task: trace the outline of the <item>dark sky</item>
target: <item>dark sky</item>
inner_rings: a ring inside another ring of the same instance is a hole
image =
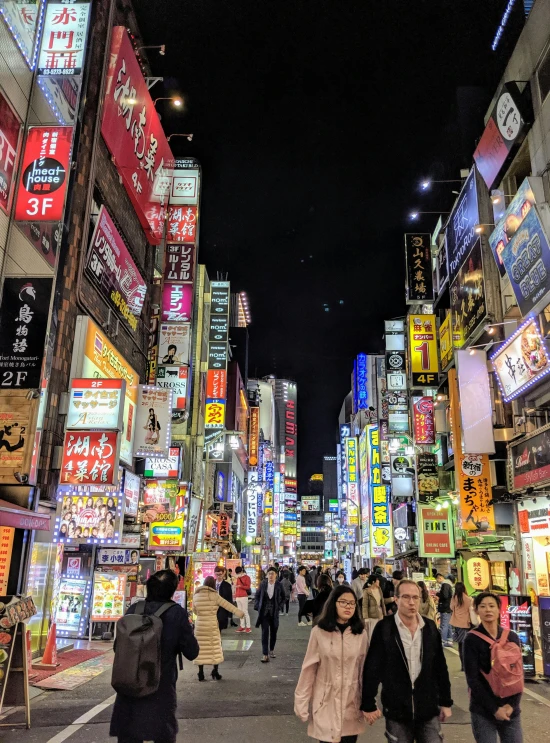
[[[469,167],[476,137],[483,131],[483,116],[502,72],[512,39],[512,28],[497,53],[491,52],[491,43],[507,0],[178,0],[134,0],[145,44],[166,44],[166,56],[149,53],[154,73],[166,78],[153,89],[154,96],[180,92],[187,98],[186,112],[175,115],[161,108],[166,132],[194,132],[192,144],[181,138],[172,141],[175,156],[193,155],[203,163],[203,185],[199,260],[205,263],[212,279],[217,271],[228,271],[233,289],[249,292],[252,314],[250,376],[272,373],[297,380],[299,395],[298,457],[302,491],[310,474],[320,470],[323,453],[334,453],[337,416],[350,384],[353,357],[360,352],[377,352],[382,347],[383,319],[405,314],[403,234],[410,226],[406,219],[409,209],[449,210],[457,184],[435,186],[432,194],[419,194],[417,182],[423,177],[458,178],[459,167]],[[430,230],[436,221],[426,216],[420,226]],[[514,21],[521,20],[521,4],[518,0]]]

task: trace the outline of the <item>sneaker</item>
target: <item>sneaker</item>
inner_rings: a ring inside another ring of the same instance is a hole
[[[268,655],[263,655],[261,661],[263,663],[268,663],[270,660]]]
[[[245,628],[243,628],[239,627],[236,631],[236,633],[240,633],[245,632]]]
[[[251,633],[251,628],[247,628],[243,631],[246,633]]]
[[[269,656],[270,658],[275,659],[276,657],[276,656],[274,652],[275,651],[270,651]]]
[[[298,626],[308,626],[308,623],[303,621],[302,621],[298,623]]]

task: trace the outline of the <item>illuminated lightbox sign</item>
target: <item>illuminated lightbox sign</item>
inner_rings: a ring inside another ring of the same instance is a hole
[[[60,484],[77,486],[94,485],[98,486],[117,485],[119,472],[119,461],[120,439],[117,431],[66,431],[64,441],[60,480]]]
[[[53,537],[53,541],[57,543],[80,544],[119,544],[122,540],[122,521],[124,513],[124,494],[117,491],[109,492],[79,488],[62,489],[58,490],[56,514]]]
[[[301,498],[301,510],[309,512],[316,512],[320,511],[320,496],[309,496]]]
[[[122,430],[123,404],[126,392],[126,381],[119,379],[72,379],[69,394],[69,407],[67,415],[67,429],[76,430]]]
[[[59,2],[47,2],[42,34],[42,38],[38,60],[37,72],[41,75],[68,76],[81,75],[86,47],[86,39],[91,3],[87,0],[75,0],[70,4]]]
[[[139,385],[139,390],[136,420],[136,430],[134,442],[134,450],[135,456],[145,456],[166,458],[170,447],[171,435],[172,401],[172,389],[145,385]]]
[[[502,393],[506,402],[518,397],[524,390],[533,385],[550,372],[550,364],[548,356],[548,351],[541,336],[536,320],[529,319],[505,342],[491,358]]]
[[[146,458],[145,465],[144,476],[154,478],[175,478],[179,477],[180,448],[170,446],[168,458]]]

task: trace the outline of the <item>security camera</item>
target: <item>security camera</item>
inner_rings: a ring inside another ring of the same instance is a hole
[[[14,472],[14,476],[18,483],[23,484],[27,484],[29,479],[29,478],[28,474],[24,473],[18,472]]]

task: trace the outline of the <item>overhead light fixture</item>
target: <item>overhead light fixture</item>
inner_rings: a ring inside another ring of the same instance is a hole
[[[431,182],[430,180],[423,180],[421,184],[421,189],[425,191],[426,190],[430,188]]]
[[[414,221],[415,220],[418,218],[418,212],[411,212],[409,216],[410,219]]]

